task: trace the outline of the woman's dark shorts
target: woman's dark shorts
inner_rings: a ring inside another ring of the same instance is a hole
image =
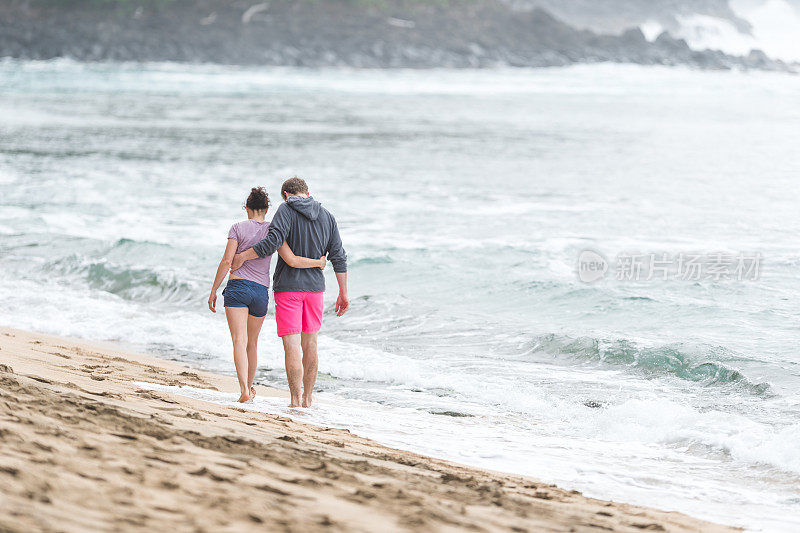
[[[247,307],[251,316],[258,317],[262,317],[266,315],[269,298],[269,292],[268,287],[252,281],[243,279],[233,279],[228,281],[225,288],[222,293],[225,307]]]

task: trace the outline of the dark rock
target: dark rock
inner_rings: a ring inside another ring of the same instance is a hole
[[[649,43],[640,28],[637,27],[624,31],[620,37],[621,43],[629,47],[633,47],[642,48],[647,47]]]
[[[748,66],[752,68],[766,68],[771,62],[767,55],[762,51],[758,49],[754,49],[746,56],[745,61]]]
[[[656,39],[654,43],[655,46],[667,51],[671,52],[677,55],[686,53],[691,51],[686,41],[682,39],[675,39],[667,32],[662,32]]]

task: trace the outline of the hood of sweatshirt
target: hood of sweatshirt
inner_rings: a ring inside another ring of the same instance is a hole
[[[321,207],[321,203],[315,200],[311,197],[304,197],[292,196],[288,198],[287,203],[290,207],[308,219],[312,221],[316,220],[319,215]]]

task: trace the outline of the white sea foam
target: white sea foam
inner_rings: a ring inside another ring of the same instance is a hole
[[[790,4],[787,0],[768,0],[764,1],[742,0],[731,0],[731,7],[737,15],[752,24],[752,34],[757,46],[771,56],[790,61],[800,61],[800,6]]]
[[[729,454],[734,459],[747,464],[771,466],[795,474],[800,474],[800,448],[794,445],[800,434],[800,423],[777,429],[754,421],[746,417],[716,410],[700,411],[679,403],[662,400],[641,400],[635,399],[613,406],[599,413],[594,422],[594,429],[588,430],[587,434],[609,440],[636,441],[644,443],[664,443],[684,446],[702,444]]]
[[[656,21],[652,20],[648,20],[641,24],[640,27],[641,30],[647,40],[653,42],[664,30],[663,25]]]
[[[793,7],[787,0],[731,0],[731,7],[736,15],[751,25],[751,30],[741,29],[729,20],[701,14],[695,14],[677,17],[680,27],[677,36],[686,39],[691,48],[720,50],[735,55],[746,55],[753,49],[763,50],[768,56],[789,61],[800,61],[800,8]],[[651,39],[662,29],[657,23],[650,22],[641,26],[644,33]]]

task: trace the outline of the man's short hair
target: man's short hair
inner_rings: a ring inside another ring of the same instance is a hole
[[[300,194],[308,194],[309,192],[306,182],[302,179],[295,176],[291,178],[286,180],[283,184],[281,190],[281,196],[285,199],[287,193],[295,195]]]

